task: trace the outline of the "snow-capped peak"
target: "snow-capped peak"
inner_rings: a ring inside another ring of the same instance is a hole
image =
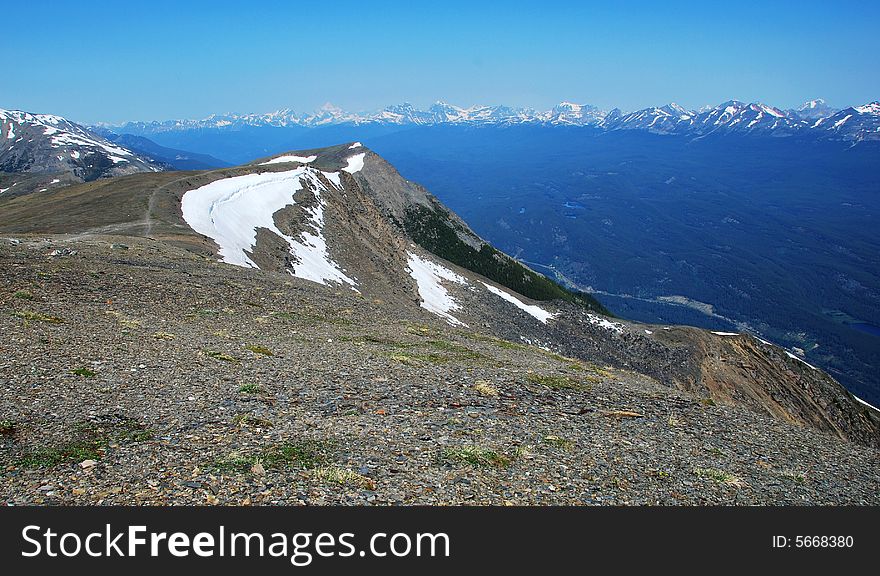
[[[784,113],[778,109],[761,103],[751,105],[758,108],[760,111],[775,117],[780,118],[785,117]]]
[[[823,106],[827,104],[822,98],[810,100],[801,105],[796,111],[802,112],[808,110],[812,110]]]
[[[859,114],[863,114],[880,115],[880,101],[874,101],[864,105],[854,108]]]

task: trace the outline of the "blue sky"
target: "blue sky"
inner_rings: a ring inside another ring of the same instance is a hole
[[[0,107],[61,114],[82,122],[192,118],[227,112],[265,112],[285,107],[308,112],[328,101],[352,111],[370,110],[405,101],[424,107],[438,99],[465,106],[478,103],[547,108],[563,99],[628,110],[674,101],[691,108],[731,99],[758,100],[785,108],[819,96],[837,107],[880,99],[880,51],[877,47],[880,2],[634,2],[516,2],[476,4],[454,0],[435,2],[236,2],[46,2],[35,0],[7,13],[0,41],[6,79],[0,86]]]

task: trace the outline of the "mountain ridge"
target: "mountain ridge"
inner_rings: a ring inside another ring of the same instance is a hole
[[[38,190],[45,190],[78,182],[85,182],[97,179],[143,172],[156,172],[165,170],[166,166],[106,138],[83,126],[60,116],[48,114],[32,114],[24,111],[0,109],[0,194],[17,194]]]
[[[414,304],[453,327],[482,327],[495,337],[553,349],[566,356],[597,361],[644,374],[673,388],[726,404],[742,406],[797,425],[814,427],[837,436],[870,445],[880,444],[880,421],[829,376],[748,335],[716,335],[695,328],[645,325],[602,316],[604,310],[591,297],[544,289],[556,285],[490,246],[419,185],[404,180],[391,165],[357,142],[321,149],[290,151],[237,167],[197,172],[133,174],[0,201],[0,233],[63,234],[73,240],[111,234],[145,237],[245,268],[258,268],[264,273],[280,273],[371,300],[408,308]]]
[[[548,110],[538,111],[528,108],[513,108],[501,105],[475,105],[465,108],[439,101],[423,111],[408,103],[389,106],[378,112],[352,113],[328,104],[311,114],[284,109],[266,114],[236,114],[212,115],[202,120],[180,120],[141,122],[129,122],[119,125],[101,124],[104,128],[120,132],[147,135],[154,133],[187,130],[224,130],[260,127],[289,128],[313,128],[333,126],[428,126],[445,124],[471,126],[532,124],[554,126],[573,126],[594,127],[604,131],[629,129],[646,130],[659,133],[702,137],[711,134],[742,133],[781,136],[799,135],[856,142],[880,139],[880,112],[876,111],[877,102],[845,109],[858,116],[858,126],[851,130],[841,122],[830,134],[821,123],[841,112],[830,107],[821,98],[808,102],[796,109],[783,110],[760,102],[747,103],[734,100],[700,110],[688,110],[674,103],[624,113],[617,109],[603,111],[592,105],[563,102]]]

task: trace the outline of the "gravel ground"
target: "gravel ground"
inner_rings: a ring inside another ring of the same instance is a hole
[[[646,376],[449,326],[412,304],[367,299],[286,276],[231,267],[150,240],[105,237],[74,241],[57,238],[0,239],[0,499],[9,504],[220,504],[224,505],[367,504],[879,504],[880,452],[738,408],[722,406],[661,386]]]

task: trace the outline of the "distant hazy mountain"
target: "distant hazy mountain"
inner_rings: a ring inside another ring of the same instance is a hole
[[[591,126],[605,131],[622,130],[642,130],[654,133],[702,137],[712,134],[743,134],[777,136],[803,135],[808,138],[841,140],[857,142],[880,139],[880,116],[877,102],[840,111],[831,108],[822,99],[812,100],[795,110],[784,110],[762,103],[748,103],[732,100],[699,110],[688,110],[674,103],[625,113],[618,109],[605,112],[592,105],[563,102],[545,111],[499,105],[491,106],[477,105],[465,108],[438,101],[424,111],[408,103],[389,106],[376,113],[352,113],[327,103],[313,114],[299,114],[287,109],[265,114],[230,114],[219,116],[213,115],[201,120],[177,120],[146,122],[132,122],[107,128],[115,132],[145,136],[162,133],[201,130],[225,131],[267,127],[278,128],[314,128],[334,126],[378,127],[447,125],[516,125],[525,124],[546,125]],[[829,130],[827,119],[843,120],[845,111],[858,121],[846,121]]]
[[[106,138],[111,141],[127,148],[158,163],[166,165],[176,170],[200,170],[225,167],[232,165],[207,154],[199,154],[162,146],[145,137],[128,134],[117,134],[108,131]]]
[[[831,107],[822,99],[814,99],[805,103],[796,109],[787,111],[788,114],[797,116],[805,120],[816,120],[833,115],[838,110]]]

